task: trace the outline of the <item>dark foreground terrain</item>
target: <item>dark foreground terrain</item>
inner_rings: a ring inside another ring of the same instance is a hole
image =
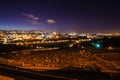
[[[120,74],[116,74],[104,73],[100,72],[99,69],[93,70],[88,69],[86,70],[79,68],[69,67],[58,70],[41,71],[37,72],[39,71],[35,71],[27,69],[20,68],[6,65],[2,64],[0,66],[0,72],[1,70],[0,74],[6,76],[12,77],[16,80],[46,80],[50,79],[55,80],[119,80],[120,78]]]

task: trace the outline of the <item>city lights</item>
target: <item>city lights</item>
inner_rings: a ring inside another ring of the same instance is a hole
[[[108,1],[102,0],[0,0],[0,80],[120,80],[120,0],[106,0]]]

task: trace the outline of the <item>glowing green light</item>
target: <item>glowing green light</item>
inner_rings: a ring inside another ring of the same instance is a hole
[[[92,44],[94,48],[102,48],[103,46],[104,45],[100,42],[93,42],[95,43],[90,43]]]
[[[96,49],[97,48],[100,48],[101,46],[101,45],[97,43],[98,44],[95,44]]]

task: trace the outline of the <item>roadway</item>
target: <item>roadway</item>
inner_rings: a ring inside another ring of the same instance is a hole
[[[66,69],[64,72],[64,70],[61,72],[57,71],[59,72],[54,71],[56,72],[52,71],[44,72],[39,72],[28,69],[21,68],[17,67],[4,64],[0,64],[0,75],[6,76],[9,77],[14,78],[14,80],[98,80],[96,79],[105,80],[112,80],[116,79],[114,80],[119,80],[120,77],[112,75],[111,77],[110,75],[97,72],[93,73],[95,72],[91,72],[85,73],[78,70],[76,71],[67,71],[66,73]]]
[[[38,72],[27,69],[25,69],[17,67],[4,64],[0,64],[0,74],[5,75],[9,77],[12,77],[16,79],[14,80],[20,80],[16,78],[21,78],[21,77],[25,78],[29,80],[29,79],[36,80],[49,80],[47,79],[52,80],[76,80],[78,79],[68,77],[58,76],[53,75],[45,74]]]

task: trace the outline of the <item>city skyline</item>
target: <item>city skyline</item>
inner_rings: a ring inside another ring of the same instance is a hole
[[[120,31],[120,23],[119,25],[120,17],[120,10],[119,2],[113,1],[102,1],[104,0],[99,1],[91,0],[92,1],[86,0],[85,1],[79,0],[39,0],[19,0],[21,1],[13,0],[11,1],[7,0],[3,0],[5,1],[0,1],[0,11],[1,9],[0,18],[0,29],[9,30],[42,30],[49,31],[68,32],[80,32],[78,33],[87,32],[104,32],[108,33],[109,32],[111,33]]]

